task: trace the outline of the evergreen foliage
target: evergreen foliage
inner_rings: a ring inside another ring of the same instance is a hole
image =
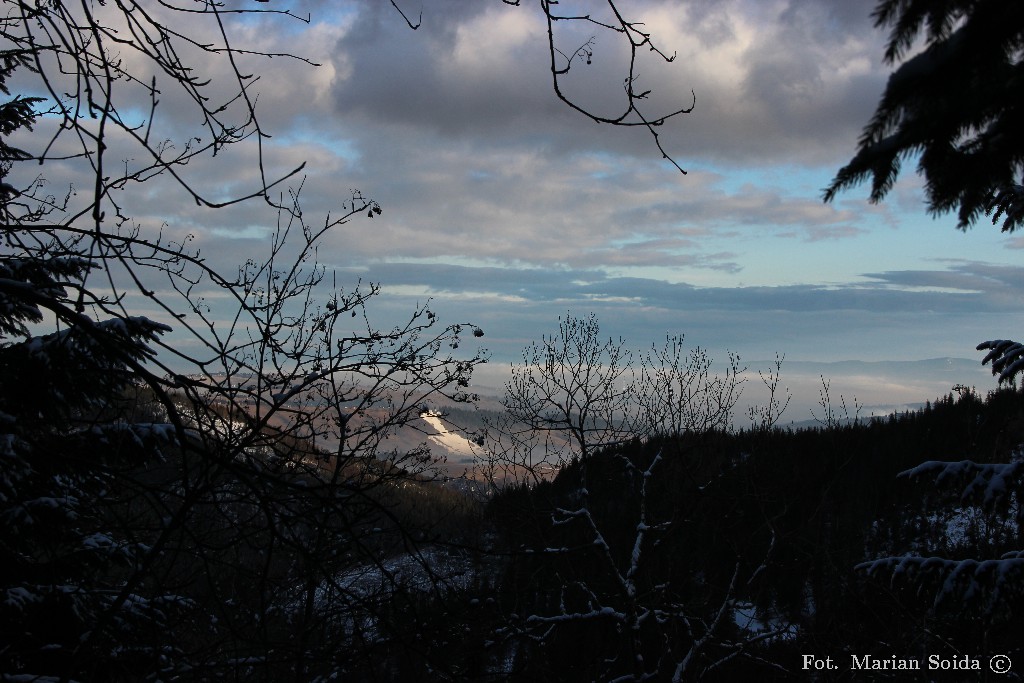
[[[354,193],[343,217],[315,229],[304,221],[297,197],[278,203],[280,224],[265,262],[249,261],[234,278],[216,273],[198,254],[127,224],[110,191],[166,171],[175,177],[196,154],[154,144],[151,166],[104,174],[104,143],[81,118],[97,112],[113,129],[123,123],[108,96],[118,77],[146,89],[145,80],[99,68],[114,63],[102,47],[108,30],[58,3],[20,4],[0,22],[12,45],[0,58],[0,201],[3,241],[0,261],[0,675],[6,680],[463,680],[522,681],[803,679],[800,653],[1005,653],[1022,662],[1020,500],[1024,411],[1019,393],[1005,388],[984,399],[962,388],[917,412],[845,425],[829,417],[823,429],[791,431],[773,428],[785,406],[776,373],[762,377],[772,396],[748,431],[731,428],[743,374],[735,356],[719,377],[700,348],[687,355],[678,336],[633,360],[620,341],[600,339],[596,319],[565,318],[557,334],[530,348],[512,383],[492,468],[524,480],[494,489],[487,505],[437,485],[427,445],[399,451],[388,443],[434,397],[467,404],[469,376],[482,357],[455,358],[465,323],[436,329],[435,314],[424,306],[391,331],[373,329],[364,311],[376,287],[323,293],[324,270],[311,264],[320,235],[353,217],[381,213],[378,205]],[[1005,53],[1020,9],[985,3],[885,2],[878,21],[895,23],[890,59],[902,56],[924,24],[933,43],[915,69],[976,44],[979,30]],[[84,144],[98,182],[79,207],[43,194],[38,180],[12,184],[17,164],[52,161],[47,151],[27,151],[44,104]],[[903,152],[865,165],[883,196],[906,150],[922,149],[939,170],[962,156],[971,169],[985,154],[1020,170],[1012,149],[992,145],[1010,105],[968,64],[953,70],[998,117],[953,125],[976,136],[945,156],[927,154],[932,139],[895,137]],[[210,114],[211,151],[259,132],[251,118],[236,128],[202,94],[206,85],[166,50],[181,34],[129,10],[122,20],[156,30],[153,44],[135,46]],[[87,115],[64,102],[10,94],[8,80],[19,69],[46,79],[47,50],[73,67]],[[224,331],[192,289],[201,283],[236,303],[237,330]],[[1004,178],[997,168],[955,197],[963,219],[973,220],[982,194]],[[1020,345],[999,341],[983,344],[1005,381],[1019,373]],[[55,30],[45,48],[17,31],[28,16]],[[171,325],[128,312],[129,294],[154,303]],[[892,96],[918,92],[908,85],[916,56],[897,71]],[[182,298],[165,299],[145,285],[153,270]],[[167,339],[184,329],[202,351],[191,356]],[[912,122],[920,98],[878,123]],[[638,24],[622,21],[628,36],[649,45]],[[1020,219],[1010,194],[1000,206],[1010,221]],[[283,256],[287,236],[299,241],[294,262]],[[938,499],[935,485],[958,494],[952,503]],[[127,288],[117,288],[114,270],[130,275]],[[524,462],[538,445],[553,452]],[[353,318],[365,322],[365,331],[342,326]],[[269,199],[267,179],[252,195]],[[631,111],[642,96],[627,90]],[[245,88],[230,101],[248,102]]]
[[[1,19],[0,88],[7,96],[16,71],[20,87],[48,98],[15,96],[0,106],[0,502],[0,672],[4,680],[102,681],[255,679],[308,681],[329,676],[374,677],[404,658],[422,669],[437,654],[412,637],[434,617],[422,609],[427,596],[458,589],[441,547],[473,535],[480,506],[430,485],[433,459],[427,446],[389,450],[388,439],[418,416],[421,405],[438,397],[467,403],[469,375],[482,356],[454,357],[466,325],[441,326],[427,306],[414,309],[406,322],[383,332],[373,327],[365,308],[379,290],[374,284],[329,290],[315,256],[319,239],[331,228],[382,209],[355,191],[339,216],[314,229],[303,216],[296,191],[274,202],[265,177],[252,194],[224,202],[189,184],[188,165],[259,133],[246,76],[235,72],[240,92],[231,93],[199,77],[185,55],[197,47],[210,59],[233,54],[231,43],[198,45],[166,20],[183,11],[188,25],[207,20],[224,29],[219,5],[183,9],[166,6],[153,15],[134,3],[14,3]],[[117,191],[165,174],[208,208],[259,196],[277,208],[279,222],[265,260],[251,259],[229,277],[218,272],[197,252],[125,217]],[[153,68],[165,88],[180,88],[195,105],[210,137],[178,146],[124,119],[112,93],[138,88],[158,105],[156,78],[131,71]],[[92,176],[89,190],[52,196],[27,162],[49,169],[55,160]],[[140,160],[108,162],[116,142],[141,148]],[[203,295],[233,304],[227,330]],[[143,300],[165,323],[132,314],[130,306]],[[36,130],[45,111],[52,139]]]
[[[992,374],[997,376],[1000,384],[1006,383],[1012,384],[1020,373],[1024,371],[1024,346],[1012,340],[989,340],[978,345],[977,350],[990,350],[983,360],[983,364],[991,363]]]
[[[104,500],[110,493],[112,473],[148,461],[168,439],[168,432],[150,425],[132,425],[95,419],[134,378],[134,369],[152,355],[150,345],[169,327],[138,316],[96,321],[75,309],[67,284],[82,279],[95,264],[87,258],[57,254],[44,258],[23,258],[9,254],[0,255],[0,422],[0,514],[5,532],[0,538],[0,620],[4,645],[0,652],[0,671],[116,679],[129,675],[142,675],[160,648],[151,638],[164,629],[188,600],[173,593],[140,595],[119,584],[125,568],[140,565],[147,549],[140,539],[113,531]],[[7,143],[7,138],[21,129],[31,130],[40,98],[15,98],[0,107],[0,179],[5,179],[13,164],[31,156]],[[4,69],[0,69],[0,90],[8,94],[6,80],[17,66],[25,66],[24,54],[6,53]],[[64,323],[59,331],[34,337],[29,330],[49,315]],[[0,214],[10,221],[18,193],[5,181]]]
[[[952,507],[922,507],[909,476],[897,477],[927,456],[969,455],[980,470],[995,471],[1024,438],[1024,432],[1007,426],[1021,423],[1024,412],[1019,393],[1003,389],[982,400],[970,391],[944,396],[921,411],[816,429],[722,432],[701,437],[678,435],[620,445],[568,466],[550,483],[506,489],[488,504],[488,514],[508,555],[498,594],[504,621],[500,646],[516,653],[511,680],[609,680],[618,675],[630,681],[631,641],[608,614],[530,636],[523,628],[533,615],[561,614],[560,601],[580,612],[596,599],[618,594],[596,547],[579,526],[550,524],[560,510],[578,507],[584,477],[590,503],[588,507],[619,568],[628,569],[643,500],[652,534],[635,579],[638,593],[656,613],[685,605],[689,627],[665,630],[647,622],[639,632],[640,652],[650,667],[668,652],[685,651],[699,635],[699,625],[714,623],[724,596],[730,596],[726,618],[720,620],[695,667],[682,680],[739,680],[755,676],[775,680],[805,680],[800,653],[829,653],[840,661],[833,680],[849,680],[848,653],[912,656],[1000,653],[1020,657],[1021,630],[1011,617],[1019,608],[1019,579],[1007,573],[993,613],[984,611],[989,602],[957,598],[935,603],[928,582],[877,580],[893,552],[946,552],[964,558],[1015,551],[1020,519],[992,520],[983,498],[962,500]],[[642,473],[658,452],[676,454],[664,460],[641,496]],[[932,680],[964,680],[964,673],[928,673]],[[582,662],[579,653],[587,650],[603,653]],[[617,610],[623,602],[602,603]]]
[[[994,211],[993,223],[1003,218],[1003,231],[1010,232],[1020,227],[1024,215],[1020,210],[1020,183],[1024,169],[1024,135],[1019,124],[1024,100],[1024,8],[1020,3],[1001,0],[955,0],[947,3],[928,0],[881,0],[873,13],[877,27],[891,27],[885,54],[886,63],[899,64],[891,75],[875,113],[859,139],[857,153],[836,175],[823,195],[828,202],[839,192],[871,179],[871,202],[881,201],[896,182],[904,159],[920,154],[918,169],[925,179],[929,212],[936,215],[956,210],[960,230],[972,226],[983,213]],[[924,49],[912,55],[919,37],[924,38]]]

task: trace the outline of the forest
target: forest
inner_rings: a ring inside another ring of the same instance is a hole
[[[178,443],[161,404],[149,390],[124,388],[104,410],[69,414],[74,437],[29,424],[22,415],[8,454],[29,465],[8,471],[5,483],[5,543],[5,669],[46,672],[56,680],[215,680],[239,676],[261,680],[742,680],[875,680],[889,674],[865,674],[850,658],[919,662],[921,670],[909,680],[989,680],[991,656],[1021,657],[1019,537],[1024,401],[1015,387],[980,395],[962,386],[920,410],[882,418],[839,420],[813,428],[708,429],[656,434],[597,447],[584,459],[573,455],[541,479],[507,477],[468,489],[439,476],[385,466],[380,459],[337,458],[302,441],[275,438],[270,446],[238,452],[215,469],[218,453],[206,445]],[[814,670],[803,657],[834,661],[836,670]],[[43,462],[23,456],[29,446],[50,456]],[[139,566],[152,547],[162,547],[149,566]],[[126,584],[132,586],[122,605],[111,605]],[[928,669],[933,656],[953,668]],[[977,659],[983,671],[966,670]]]
[[[920,409],[867,418],[831,402],[825,377],[818,427],[785,429],[784,356],[755,378],[737,355],[716,359],[678,334],[638,351],[603,333],[596,314],[568,313],[521,353],[496,405],[483,409],[472,376],[488,359],[485,329],[471,321],[444,321],[429,301],[416,305],[397,325],[376,323],[387,298],[379,283],[340,280],[320,259],[325,234],[382,219],[382,205],[352,189],[326,215],[303,210],[303,164],[273,173],[249,59],[296,58],[233,42],[255,14],[296,18],[292,6],[10,0],[0,25],[0,214],[0,681],[456,681],[1017,680],[1024,661],[1021,493],[1024,486],[1024,345],[1002,338],[978,344],[995,376],[991,392],[958,384]],[[852,162],[839,171],[825,198],[869,178],[880,202],[909,152],[919,153],[933,211],[957,209],[963,226],[985,216],[1012,233],[1022,218],[1018,117],[1024,9],[998,0],[941,4],[881,0],[877,25],[893,27],[888,61],[895,64],[920,32],[930,46],[898,68]],[[551,26],[572,21],[609,30],[637,53],[671,61],[640,21],[631,21],[609,0],[613,24],[562,13],[556,2],[540,2],[556,100],[604,127],[637,127],[679,173],[658,132],[667,120],[691,112],[692,103],[652,118],[630,61],[622,117],[598,116],[561,89],[561,79],[595,47],[560,47]],[[226,270],[172,226],[137,223],[131,209],[159,199],[148,188],[164,181],[201,212],[253,204],[273,215],[264,252]],[[951,107],[925,122],[914,118],[953,76],[981,111]],[[240,148],[248,150],[251,188],[218,187],[207,174]],[[926,72],[927,87],[908,89],[906,74],[965,50],[950,73]],[[737,415],[746,384],[760,382],[767,398]],[[1009,85],[995,88],[977,73],[991,65]],[[412,32],[421,22],[393,1],[391,7]],[[204,69],[228,75],[213,87]],[[156,114],[178,108],[173,126]]]

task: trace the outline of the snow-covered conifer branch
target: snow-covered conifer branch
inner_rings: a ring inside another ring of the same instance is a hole
[[[935,485],[941,488],[956,486],[960,488],[960,497],[963,502],[979,503],[988,509],[1005,508],[1013,494],[1024,490],[1024,461],[1017,461],[1009,463],[978,463],[971,460],[953,462],[939,461],[926,461],[911,469],[901,472],[896,476],[914,480],[918,480],[926,477],[933,478]]]
[[[992,374],[998,376],[999,383],[1012,383],[1018,374],[1024,371],[1024,345],[1011,340],[992,340],[983,342],[977,346],[977,350],[990,350],[983,360],[982,364],[992,363]]]
[[[957,600],[960,605],[982,604],[986,614],[990,615],[1005,605],[1002,599],[1005,593],[1017,593],[1024,574],[1024,551],[1013,551],[999,558],[982,560],[972,559],[957,560],[939,557],[926,557],[911,555],[882,558],[858,564],[855,568],[871,577],[889,577],[891,585],[905,583],[923,590],[926,584],[934,586],[935,594],[933,605],[937,607],[949,600]]]

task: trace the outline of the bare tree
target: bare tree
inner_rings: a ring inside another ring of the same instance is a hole
[[[832,404],[830,389],[830,383],[825,377],[821,376],[822,387],[819,391],[819,406],[823,409],[820,417],[812,411],[812,418],[825,429],[832,430],[845,425],[860,425],[860,415],[861,407],[856,398],[853,398],[853,415],[851,416],[845,397],[841,393],[839,399],[840,403],[838,407]]]
[[[620,127],[641,127],[649,132],[660,155],[681,173],[687,174],[681,165],[666,151],[660,138],[659,128],[669,121],[693,111],[696,105],[695,93],[691,91],[690,103],[651,113],[647,108],[653,91],[640,86],[640,69],[645,55],[664,63],[671,63],[677,58],[660,47],[642,21],[628,17],[628,13],[620,10],[617,0],[606,0],[587,13],[573,13],[570,8],[565,10],[557,0],[541,0],[539,7],[544,17],[552,88],[556,97],[569,108],[596,123]],[[566,82],[573,67],[592,65],[597,42],[597,33],[581,43],[573,42],[580,29],[597,31],[603,35],[610,35],[625,47],[628,57],[624,76],[621,81],[622,93],[618,109],[604,111],[567,92]],[[422,15],[414,22],[395,0],[390,1],[412,30],[419,28]],[[501,0],[504,4],[519,7],[523,0]],[[572,28],[563,33],[559,27]]]
[[[543,658],[572,646],[583,632],[600,650],[577,667],[583,676],[608,681],[693,680],[737,656],[756,656],[757,644],[781,635],[784,626],[753,634],[735,629],[735,600],[744,588],[743,571],[750,570],[745,583],[750,585],[767,564],[771,550],[755,568],[738,560],[723,585],[677,574],[681,558],[665,557],[685,533],[689,506],[698,506],[710,476],[718,476],[731,462],[702,463],[698,453],[702,441],[732,428],[733,410],[742,393],[742,368],[733,354],[722,374],[713,374],[711,359],[699,348],[686,353],[681,337],[668,337],[663,348],[651,347],[636,370],[623,340],[603,339],[595,316],[583,319],[568,315],[560,321],[559,333],[528,347],[505,390],[506,420],[491,427],[488,457],[510,481],[532,485],[536,507],[521,511],[517,524],[535,528],[528,543],[512,548],[512,577],[529,577],[525,594],[509,604],[495,641],[517,653],[511,642]],[[777,419],[781,406],[774,402],[760,413]],[[555,479],[550,486],[539,484],[544,479]]]
[[[302,165],[274,174],[256,104],[260,79],[250,69],[259,58],[304,59],[299,55],[262,53],[231,40],[237,22],[261,16],[308,22],[291,10],[226,3],[10,1],[0,22],[0,90],[13,97],[0,106],[0,363],[6,380],[0,394],[0,455],[5,462],[0,508],[7,524],[0,540],[3,640],[0,668],[11,675],[52,680],[253,677],[276,680],[387,673],[396,643],[416,649],[416,593],[450,584],[448,575],[433,570],[428,544],[433,522],[402,512],[400,491],[428,478],[433,459],[426,445],[408,450],[390,445],[433,397],[466,402],[470,374],[484,355],[457,351],[467,336],[483,333],[468,323],[441,324],[428,306],[417,307],[403,324],[381,328],[368,308],[380,290],[370,282],[343,287],[317,263],[317,246],[330,229],[382,213],[379,204],[354,190],[333,215],[314,221],[300,209]],[[277,214],[268,253],[225,273],[171,229],[147,225],[132,213],[142,186],[172,187],[200,207],[217,208],[261,200]],[[554,24],[579,20],[620,34],[631,44],[625,113],[607,117],[576,107],[596,121],[655,129],[671,116],[641,114],[635,63],[651,38],[609,2],[613,20],[556,15],[555,3],[544,3],[556,95],[570,66],[587,53],[557,48]],[[621,388],[594,377],[588,404],[562,403],[581,449],[615,441]],[[203,183],[203,171],[233,153],[246,154],[256,180],[234,193]],[[421,571],[414,580],[393,562],[407,556]],[[628,358],[610,345],[611,367],[628,367]]]
[[[727,367],[722,375],[712,374],[712,360],[706,350],[697,347],[687,353],[682,335],[668,337],[661,348],[654,346],[643,357],[637,395],[644,434],[666,436],[724,431],[732,428],[733,411],[742,391],[744,368],[740,366],[740,359],[734,354],[729,354]]]
[[[551,475],[573,459],[585,460],[598,448],[616,444],[632,437],[631,412],[634,408],[632,358],[622,339],[601,339],[599,322],[593,314],[584,320],[568,314],[559,321],[559,331],[528,346],[523,352],[523,364],[512,366],[512,378],[507,384],[502,404],[504,411],[498,422],[488,426],[486,468],[492,481],[497,477],[536,482]]]
[[[355,190],[336,214],[314,223],[300,210],[300,189],[282,189],[301,169],[270,177],[265,166],[253,78],[240,63],[258,55],[229,41],[232,19],[256,12],[296,19],[289,11],[233,9],[223,5],[115,2],[10,2],[1,23],[0,87],[25,91],[3,105],[0,283],[0,364],[6,372],[0,403],[0,453],[10,474],[0,487],[0,509],[8,522],[1,539],[4,632],[0,669],[12,675],[60,680],[239,676],[306,681],[320,675],[364,675],[387,663],[386,651],[417,626],[413,612],[393,620],[417,589],[388,563],[396,553],[410,554],[427,575],[427,587],[443,582],[414,538],[430,538],[430,522],[402,515],[398,491],[427,477],[433,461],[427,445],[409,450],[391,446],[389,439],[416,419],[424,402],[439,396],[466,402],[470,373],[484,357],[457,351],[465,336],[483,333],[466,323],[442,325],[428,306],[418,307],[402,325],[380,329],[367,307],[380,290],[370,283],[341,288],[316,261],[317,246],[326,232],[359,218],[380,215],[381,207]],[[260,198],[277,211],[268,254],[225,275],[189,244],[132,220],[122,193],[160,178],[169,180],[199,205],[214,208]],[[203,185],[189,173],[236,145],[249,150],[258,175],[253,187],[233,196]],[[175,139],[159,113],[165,99],[190,109],[203,128]],[[87,177],[53,195],[26,162],[42,165],[55,181]]]
[[[748,410],[748,416],[753,427],[758,430],[766,432],[774,427],[788,407],[791,401],[792,395],[788,389],[780,386],[782,364],[784,360],[784,355],[777,355],[772,368],[766,372],[759,370],[758,375],[767,392],[766,401],[759,405],[753,405]]]
[[[639,56],[648,53],[665,62],[674,62],[675,54],[670,55],[657,46],[642,21],[627,19],[614,0],[606,0],[606,17],[591,13],[574,15],[561,13],[558,1],[542,0],[541,7],[546,19],[552,86],[557,97],[572,109],[600,124],[647,128],[661,156],[682,173],[687,173],[664,148],[657,129],[670,119],[692,112],[696,105],[695,94],[691,91],[692,100],[690,104],[652,115],[642,109],[653,91],[639,87]],[[560,49],[556,27],[560,23],[583,23],[605,32],[616,34],[627,47],[629,56],[627,73],[623,80],[624,100],[621,110],[613,114],[599,113],[566,95],[561,84],[575,63],[591,64],[596,38],[592,37],[586,42],[571,51]],[[520,4],[518,0],[509,4]]]

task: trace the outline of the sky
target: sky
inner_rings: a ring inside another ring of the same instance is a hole
[[[382,215],[353,221],[328,233],[318,255],[339,280],[380,282],[378,312],[397,319],[428,298],[443,322],[471,322],[483,329],[492,362],[480,381],[495,383],[525,345],[557,330],[559,316],[596,314],[604,332],[640,350],[677,333],[721,359],[731,350],[754,367],[781,354],[799,396],[795,420],[805,419],[826,373],[833,389],[870,405],[931,400],[960,382],[987,390],[995,385],[974,346],[986,339],[1020,336],[1021,239],[985,222],[960,233],[954,216],[929,217],[912,160],[883,204],[871,205],[864,186],[823,204],[820,192],[848,159],[884,88],[890,67],[882,63],[884,32],[871,25],[872,0],[618,0],[619,10],[644,26],[671,64],[644,50],[638,55],[638,87],[651,90],[647,116],[695,105],[659,128],[660,143],[687,174],[665,162],[647,131],[598,125],[558,101],[551,88],[544,18],[533,0],[515,8],[497,0],[396,0],[420,28],[412,31],[391,4],[377,0],[311,1],[288,5],[309,24],[273,15],[235,23],[235,43],[300,55],[320,66],[289,58],[242,61],[259,75],[257,112],[270,138],[265,147],[267,170],[284,172],[305,161],[301,198],[306,216],[326,216],[356,189],[381,204]],[[260,202],[210,214],[168,190],[142,193],[134,215],[195,236],[195,244],[227,267],[264,250],[275,219]],[[562,84],[575,102],[604,114],[621,110],[627,53],[619,35],[565,21],[556,40],[568,54],[592,37],[590,65],[577,60]],[[233,151],[198,177],[226,194],[255,180],[252,159]],[[195,124],[169,95],[160,122],[171,129]],[[605,2],[561,2],[561,11],[607,15]],[[943,365],[911,363],[936,358],[963,359]]]

